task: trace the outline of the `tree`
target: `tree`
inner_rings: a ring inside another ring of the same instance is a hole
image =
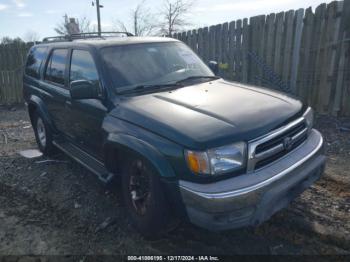
[[[160,30],[161,34],[165,35],[170,36],[174,33],[184,29],[187,25],[188,26],[192,24],[188,21],[187,15],[189,15],[194,4],[194,0],[165,0],[164,4],[161,10],[160,9],[160,14],[162,21]]]
[[[10,44],[19,43],[23,43],[23,40],[19,37],[13,38],[13,39],[9,37],[5,36],[6,37],[1,38],[0,43],[3,44]]]
[[[38,33],[32,30],[29,30],[29,32],[28,30],[24,36],[24,40],[27,42],[36,42],[40,40],[40,37]]]
[[[86,17],[81,17],[83,18],[77,19],[77,23],[79,27],[80,32],[85,33],[91,32],[95,32],[97,31],[96,26],[92,25],[91,21]]]
[[[131,10],[131,20],[128,27],[124,22],[120,21],[122,20],[118,20],[115,22],[115,26],[118,31],[127,31],[132,32],[135,36],[139,36],[152,35],[157,27],[157,22],[158,21],[154,20],[154,16],[150,11],[149,9],[145,7],[145,1],[142,1],[142,2],[138,4],[135,8],[136,9]],[[129,27],[132,30],[128,30]]]
[[[68,18],[68,16],[66,13],[63,17],[63,21],[60,22],[54,29],[57,34],[62,35],[69,35],[73,33],[82,33],[93,32],[95,28],[91,25],[91,21],[86,17],[83,17],[79,19],[72,18]]]

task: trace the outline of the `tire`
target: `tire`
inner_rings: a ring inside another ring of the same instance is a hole
[[[132,222],[137,229],[145,238],[154,240],[159,238],[172,229],[174,219],[171,213],[162,189],[162,185],[160,180],[160,176],[148,162],[138,156],[137,158],[126,162],[122,178],[122,187],[124,202]],[[148,178],[138,181],[145,182],[141,185],[150,193],[144,198],[146,203],[144,208],[137,207],[137,199],[144,196],[137,187],[135,179],[135,176],[139,176],[138,172],[140,172],[142,176],[146,176]]]
[[[56,151],[54,146],[52,142],[53,142],[53,135],[51,130],[49,126],[45,121],[41,114],[37,112],[34,112],[33,117],[33,127],[37,144],[39,149],[44,155],[48,156],[52,156]]]

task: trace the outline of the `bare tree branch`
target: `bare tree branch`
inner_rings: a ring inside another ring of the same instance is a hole
[[[83,18],[77,19],[77,23],[79,27],[80,32],[82,33],[95,32],[97,31],[96,26],[93,26],[90,20],[86,17],[81,17]]]
[[[146,1],[144,0],[135,7],[135,9],[131,10],[129,23],[127,24],[120,20],[115,21],[115,26],[117,30],[122,31],[128,31],[132,32],[135,36],[143,36],[150,35],[154,34],[156,29],[157,29],[157,21],[155,17],[145,5]],[[130,29],[132,30],[127,30]]]
[[[125,22],[123,22],[120,20],[116,20],[114,23],[114,27],[116,31],[129,32],[131,32],[124,23]]]
[[[160,25],[160,30],[161,34],[166,34],[164,35],[170,36],[176,32],[182,30],[187,26],[191,25],[187,16],[189,15],[194,4],[194,0],[165,0],[164,4],[160,12],[162,18],[162,22]]]

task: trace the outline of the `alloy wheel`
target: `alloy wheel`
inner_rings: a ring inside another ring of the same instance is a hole
[[[139,160],[134,162],[132,166],[131,171],[129,182],[129,189],[131,201],[134,208],[137,214],[142,216],[146,214],[149,204],[151,195],[150,186],[150,175],[147,168],[141,160]]]

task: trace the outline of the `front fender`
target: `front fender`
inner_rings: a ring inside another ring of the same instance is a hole
[[[174,171],[170,164],[167,160],[155,147],[144,141],[136,137],[127,134],[119,133],[113,133],[108,135],[107,140],[107,146],[111,146],[112,148],[116,148],[117,150],[122,152],[128,149],[138,153],[150,161],[155,168],[161,176],[165,178],[170,178],[175,177]]]

